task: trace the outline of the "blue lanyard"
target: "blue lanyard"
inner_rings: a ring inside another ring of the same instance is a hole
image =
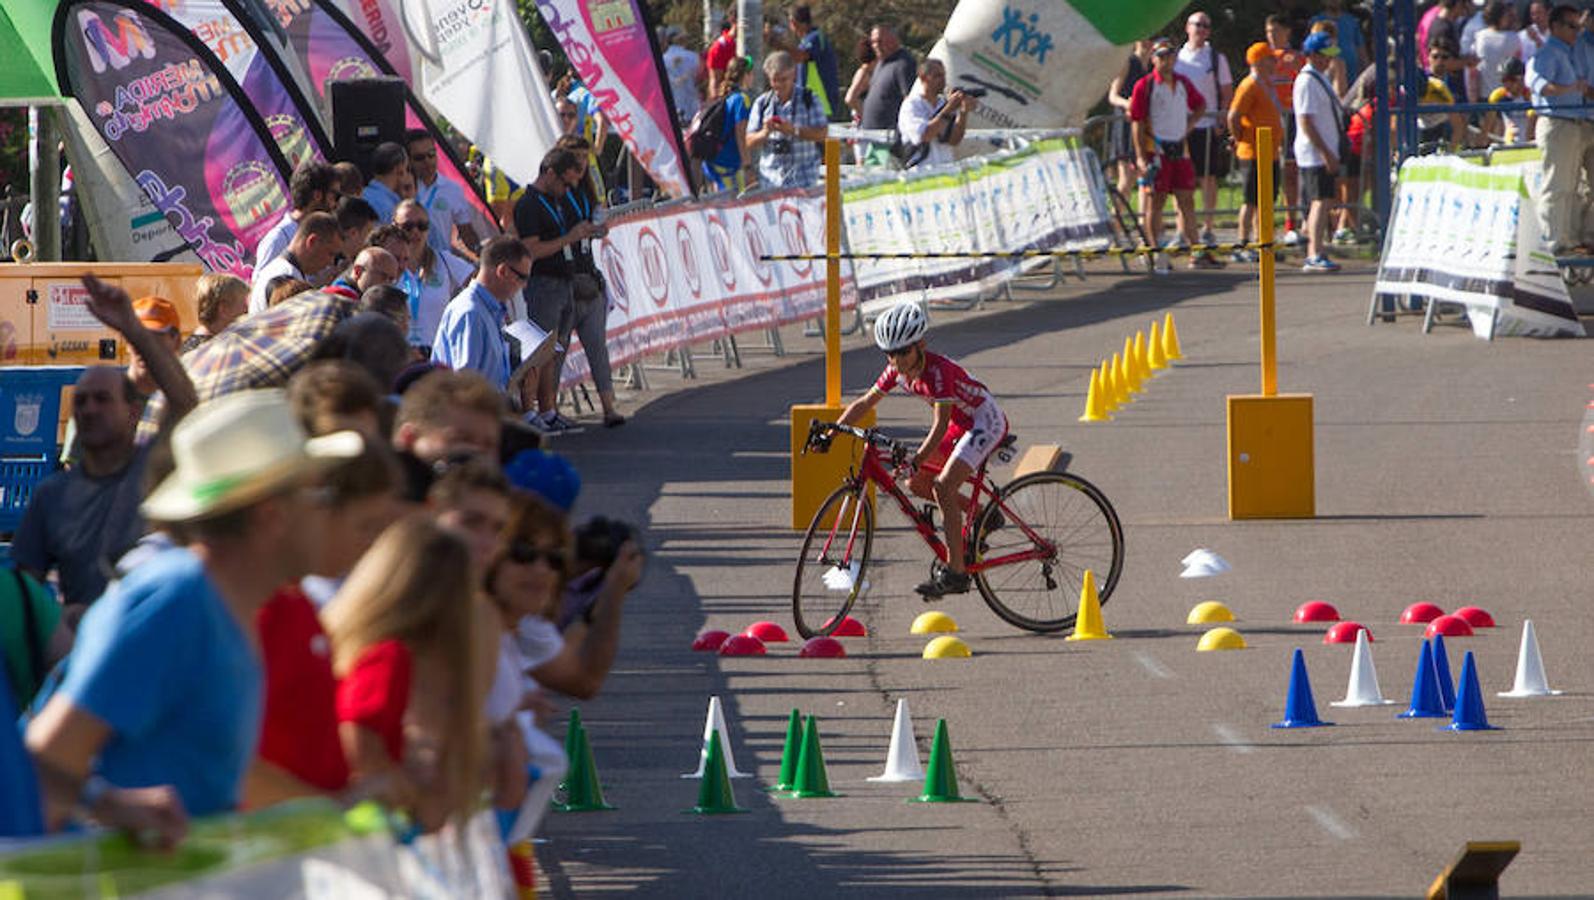
[[[572,188],[567,194],[572,207],[582,220],[590,219],[591,206],[580,199],[580,191]]]
[[[562,214],[558,210],[556,206],[550,204],[542,192],[533,188],[534,195],[550,214],[555,218],[556,222],[562,233],[566,230],[566,228]]]

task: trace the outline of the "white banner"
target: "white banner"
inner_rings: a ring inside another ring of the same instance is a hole
[[[1558,336],[1586,334],[1540,231],[1529,189],[1541,175],[1537,162],[1483,168],[1453,156],[1411,158],[1401,167],[1391,221],[1374,289],[1377,295],[1412,296],[1464,304],[1475,335],[1487,339],[1497,335]]]
[[[825,302],[825,264],[818,260],[766,262],[760,256],[824,253],[825,240],[823,195],[794,190],[739,199],[721,199],[624,214],[609,220],[610,232],[595,250],[609,290],[608,340],[611,365],[619,366],[642,357],[751,330],[768,329],[822,315]],[[568,384],[586,377],[588,364],[577,340],[568,357],[562,380]],[[843,261],[842,307],[852,308],[857,296],[849,265]]]
[[[964,160],[949,166],[879,176],[845,189],[844,215],[850,253],[936,253],[1103,249],[1111,243],[1110,208],[1094,155],[1071,133],[1039,141],[1018,151]],[[1018,259],[915,259],[857,260],[855,268],[858,294],[866,310],[876,310],[904,298],[935,300],[969,295],[1016,276],[1021,271]]]
[[[511,178],[524,184],[536,179],[541,159],[558,137],[557,117],[544,74],[540,70],[512,0],[338,0],[339,6],[381,50],[400,76],[454,127],[467,136]]]

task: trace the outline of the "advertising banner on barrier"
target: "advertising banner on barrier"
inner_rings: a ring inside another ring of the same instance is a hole
[[[78,99],[96,129],[147,196],[210,270],[250,278],[254,246],[287,207],[287,164],[267,126],[234,79],[201,42],[159,9],[131,0],[78,0],[59,7],[56,54],[62,81]]]
[[[1185,6],[1183,0],[1022,0],[959,0],[930,56],[946,63],[949,87],[987,92],[972,114],[976,127],[1021,128],[1056,128],[1078,124],[1100,97],[1097,93],[1077,89],[1081,82],[1116,70],[1128,51],[1122,46],[1154,34]]]
[[[1017,151],[961,161],[952,166],[879,176],[846,187],[844,195],[844,216],[849,253],[943,253],[1105,248],[1111,241],[1110,208],[1094,155],[1081,145],[1075,133],[1042,140]],[[905,297],[940,299],[970,295],[1019,274],[1019,261],[998,259],[930,259],[857,260],[855,267],[858,295],[866,310],[875,310]]]
[[[528,183],[535,179],[541,159],[558,137],[556,110],[513,0],[404,0],[401,11],[398,0],[339,0],[340,7],[416,92],[517,182]]]
[[[644,10],[633,0],[536,0],[537,9],[558,40],[586,89],[591,92],[632,155],[665,193],[679,198],[693,193],[683,163],[686,158],[675,122],[673,108]]]
[[[767,329],[820,316],[825,306],[825,263],[816,260],[765,262],[760,256],[822,253],[825,246],[823,195],[788,191],[740,199],[717,199],[617,216],[609,222],[610,232],[595,251],[608,288],[608,350],[615,367],[651,354],[753,330]],[[562,377],[566,383],[584,378],[588,370],[584,354],[573,348]],[[857,302],[850,269],[843,263],[843,308],[850,308]]]
[[[1585,333],[1539,229],[1529,186],[1540,170],[1536,163],[1482,167],[1454,157],[1420,157],[1407,160],[1400,170],[1392,216],[1374,289],[1378,295],[1419,297],[1465,305],[1475,334],[1486,339],[1499,335],[1542,336],[1581,335]]]
[[[205,44],[241,87],[245,95],[264,120],[292,169],[308,159],[328,157],[332,146],[308,98],[300,94],[298,85],[272,50],[257,43],[258,27],[230,0],[184,0],[174,3],[167,0],[145,0],[151,5],[163,9]]]

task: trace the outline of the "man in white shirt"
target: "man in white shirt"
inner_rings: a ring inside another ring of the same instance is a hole
[[[1150,242],[1155,245],[1160,237],[1162,208],[1170,192],[1175,199],[1179,235],[1192,244],[1195,239],[1193,196],[1196,179],[1188,148],[1188,137],[1206,109],[1200,93],[1189,80],[1175,71],[1175,49],[1166,37],[1153,41],[1152,71],[1137,82],[1131,93],[1129,113],[1141,189],[1141,208]],[[1222,265],[1205,250],[1192,255],[1191,268],[1218,268]],[[1167,260],[1153,251],[1155,273],[1166,274],[1169,270]]]
[[[703,74],[703,65],[698,55],[682,45],[685,35],[681,27],[671,25],[663,30],[668,45],[662,54],[664,67],[670,82],[671,91],[678,120],[683,126],[691,122],[701,106],[699,83]]]
[[[968,114],[977,102],[961,90],[955,90],[943,98],[947,80],[944,64],[939,60],[927,59],[920,64],[916,84],[899,109],[897,128],[901,141],[912,148],[903,164],[910,168],[919,164],[934,166],[953,162],[954,156],[952,148],[960,144],[966,131]]]
[[[1340,138],[1344,134],[1339,103],[1327,76],[1330,60],[1340,52],[1334,39],[1325,33],[1314,33],[1302,44],[1308,60],[1293,84],[1293,105],[1297,126],[1294,149],[1300,173],[1301,201],[1310,205],[1307,220],[1308,257],[1302,267],[1305,272],[1334,272],[1340,267],[1323,253],[1329,236],[1331,206],[1336,195],[1336,179],[1339,169]]]
[[[317,160],[308,160],[300,165],[291,175],[289,184],[292,207],[265,235],[256,247],[255,264],[257,268],[266,264],[286,250],[298,228],[300,219],[313,212],[332,212],[337,199],[337,173],[331,164]]]
[[[428,214],[430,222],[426,243],[439,255],[451,252],[474,263],[481,239],[475,228],[476,215],[461,184],[439,173],[438,158],[439,150],[431,133],[423,129],[411,129],[406,134],[406,150],[410,167],[416,183],[416,200]]]
[[[254,269],[249,300],[249,314],[266,311],[273,282],[284,277],[307,280],[306,273],[318,273],[330,266],[342,249],[342,238],[336,217],[327,212],[315,212],[304,217],[285,251],[265,265]]]
[[[1210,43],[1212,24],[1207,12],[1197,11],[1188,17],[1186,23],[1187,42],[1178,52],[1175,71],[1186,78],[1200,91],[1206,110],[1189,137],[1190,154],[1201,191],[1205,228],[1200,236],[1203,243],[1213,243],[1218,180],[1228,174],[1230,163],[1223,113],[1229,108],[1235,82],[1228,62]]]

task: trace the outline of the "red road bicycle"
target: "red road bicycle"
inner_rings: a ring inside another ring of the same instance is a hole
[[[1121,524],[1110,502],[1098,488],[1073,473],[1048,471],[1027,474],[1003,486],[992,483],[983,464],[969,480],[972,490],[964,505],[964,537],[967,569],[985,602],[1002,619],[1022,629],[1042,633],[1064,631],[1074,626],[1084,570],[1095,573],[1100,601],[1106,603],[1122,571],[1124,542]],[[836,434],[850,435],[862,443],[861,460],[821,505],[808,528],[797,563],[793,588],[793,610],[797,629],[804,638],[831,633],[864,591],[875,531],[874,511],[867,492],[870,485],[894,499],[936,557],[931,574],[947,561],[947,549],[929,512],[919,510],[897,482],[909,474],[913,448],[874,430],[813,421],[803,451],[828,452]],[[1010,452],[1017,440],[1010,434],[997,449]]]

